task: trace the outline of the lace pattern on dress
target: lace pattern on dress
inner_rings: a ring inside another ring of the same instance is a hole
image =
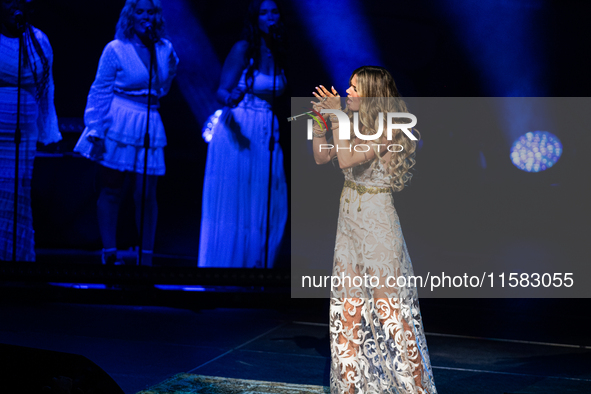
[[[398,216],[394,207],[392,193],[382,191],[390,186],[390,177],[377,159],[345,170],[346,185],[341,196],[333,266],[333,276],[345,278],[339,287],[332,290],[330,311],[331,369],[331,393],[386,393],[407,394],[411,393],[432,394],[436,393],[420,312],[416,287],[409,278],[414,276],[411,262],[402,233]],[[357,209],[348,209],[353,202],[359,204]],[[352,279],[348,284],[347,277]]]

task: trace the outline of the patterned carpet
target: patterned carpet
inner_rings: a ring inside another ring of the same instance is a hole
[[[284,383],[250,380],[234,379],[181,373],[147,390],[140,391],[136,394],[247,394],[325,394],[330,392],[328,387],[309,385],[303,385]]]

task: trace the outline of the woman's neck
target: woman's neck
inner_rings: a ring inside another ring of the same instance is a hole
[[[11,38],[17,38],[20,36],[19,32],[16,27],[17,26],[8,26],[4,24],[1,25],[0,33],[6,37]]]
[[[134,34],[130,40],[133,44],[141,47],[150,48],[152,44],[152,42],[146,37],[141,37],[134,33]]]
[[[272,52],[274,48],[275,43],[273,39],[270,34],[266,33],[262,33],[261,42],[261,51],[268,52]]]

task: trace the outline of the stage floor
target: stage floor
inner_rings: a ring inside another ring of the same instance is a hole
[[[117,305],[96,303],[73,303],[71,299],[40,299],[33,290],[28,296],[9,299],[9,291],[4,290],[0,307],[0,343],[11,344],[83,355],[101,367],[129,394],[148,389],[179,373],[317,386],[329,386],[328,300],[289,300],[266,307],[263,301],[249,308],[244,299],[233,306],[232,301],[217,302],[215,297],[194,298],[191,304],[165,306],[125,305],[125,300]],[[591,393],[591,337],[583,311],[587,300],[440,300],[424,299],[421,303],[430,354],[439,393],[495,393]]]

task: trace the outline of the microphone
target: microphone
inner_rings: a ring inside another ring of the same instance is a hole
[[[310,111],[304,112],[300,114],[292,116],[287,118],[288,122],[294,121],[298,118],[306,115],[315,113],[315,111],[311,110]],[[339,96],[338,96],[339,98],[341,97]]]
[[[12,17],[15,22],[17,29],[18,30],[22,32],[23,30],[24,32],[25,24],[25,20],[24,13],[20,10],[15,10],[12,15]]]
[[[156,40],[156,35],[152,24],[150,22],[146,21],[142,22],[142,24],[143,28],[144,27],[147,37],[154,43],[158,40]]]
[[[269,33],[272,37],[275,40],[279,40],[282,38],[280,33],[278,25],[275,23],[268,26],[268,28]]]
[[[314,113],[314,111],[308,111],[303,113],[290,117],[287,118],[288,122],[294,121],[298,119],[297,118],[305,115]]]
[[[15,21],[15,22],[20,24],[24,23],[24,16],[23,12],[19,10],[15,10],[13,13],[13,18]]]

